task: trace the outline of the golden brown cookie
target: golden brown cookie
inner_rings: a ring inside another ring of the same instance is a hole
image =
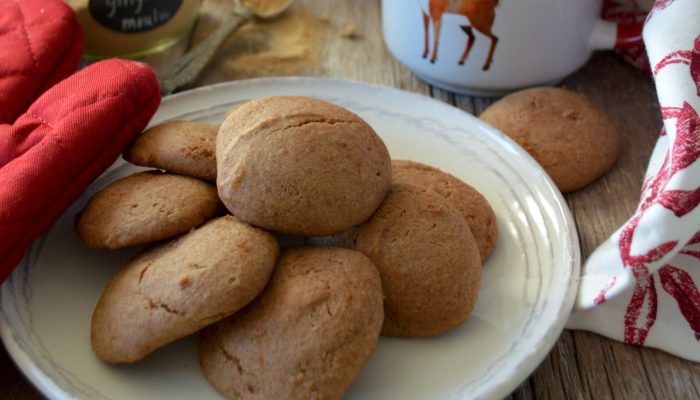
[[[404,160],[392,160],[392,178],[394,183],[407,183],[425,187],[435,191],[446,199],[466,220],[477,243],[482,263],[486,260],[495,247],[498,235],[496,219],[494,212],[487,200],[474,188],[452,175],[425,164]]]
[[[219,127],[208,123],[175,120],[157,125],[145,131],[127,150],[123,156],[127,161],[137,165],[158,168],[171,172],[210,181],[216,181],[216,161],[215,157],[216,137]]]
[[[155,171],[138,173],[116,180],[92,197],[76,219],[76,230],[80,238],[90,247],[116,249],[155,241],[167,238],[183,233],[220,213],[223,209],[214,186],[198,179]]]
[[[481,264],[477,245],[465,220],[445,199],[431,190],[410,184],[394,183],[388,195],[371,219],[354,229],[332,237],[310,238],[311,243],[323,245],[333,245],[352,248],[364,253],[373,261],[379,270],[382,282],[385,318],[381,334],[393,336],[433,336],[450,330],[465,322],[476,302],[481,280]]]
[[[612,168],[620,152],[620,141],[618,131],[601,108],[584,96],[567,90],[551,87],[542,87],[520,91],[506,96],[489,107],[479,117],[509,136],[535,158],[550,176],[562,192],[569,192],[580,188],[592,182]]]
[[[219,392],[232,399],[339,399],[357,376],[377,345],[383,318],[381,283],[377,269],[367,257],[358,252],[346,249],[303,247],[286,250],[282,253],[269,285],[253,304],[241,312],[203,330],[200,339],[200,364],[204,375]]]
[[[102,360],[112,363],[129,363],[141,359],[156,349],[179,338],[190,334],[241,309],[255,298],[265,286],[273,270],[279,250],[276,239],[269,233],[244,223],[231,216],[223,216],[175,240],[144,252],[120,270],[107,286],[96,307],[92,318],[91,339],[93,350]]]
[[[339,232],[365,221],[378,206],[388,191],[391,179],[391,168],[389,154],[382,140],[364,120],[344,108],[316,99],[301,97],[266,97],[247,102],[231,112],[221,126],[217,139],[217,185],[220,197],[230,211],[251,224],[282,233],[302,235],[325,235]]]

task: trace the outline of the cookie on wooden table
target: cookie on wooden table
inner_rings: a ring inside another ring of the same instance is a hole
[[[383,318],[381,282],[376,268],[366,256],[353,250],[337,248],[302,247],[285,250],[281,255],[270,283],[260,296],[245,310],[203,330],[200,339],[200,363],[204,376],[220,392],[230,399],[339,399],[357,376],[377,345]]]
[[[475,306],[480,286],[482,268],[477,244],[465,220],[444,197],[427,188],[409,184],[395,183],[380,207],[368,221],[353,229],[332,237],[309,238],[310,243],[322,245],[333,245],[351,248],[366,254],[379,269],[384,297],[384,310],[385,318],[381,334],[393,336],[434,336],[455,328],[465,321]]]
[[[584,96],[567,90],[551,87],[542,87],[520,91],[506,96],[489,107],[479,117],[489,123],[513,139],[540,163],[562,192],[573,191],[591,183],[612,168],[620,152],[620,140],[618,131],[601,108]]]
[[[251,302],[264,288],[273,270],[279,250],[276,239],[269,233],[244,223],[230,215],[213,220],[177,239],[144,252],[120,270],[110,282],[98,302],[92,318],[91,341],[94,352],[104,361],[112,363],[130,363],[141,359],[154,350],[230,315]]]
[[[392,178],[394,182],[414,184],[431,189],[448,200],[465,219],[478,245],[481,261],[485,261],[494,250],[498,235],[495,213],[486,199],[475,189],[466,183],[450,174],[428,165],[406,160],[392,160]]]
[[[339,232],[361,223],[371,215],[387,193],[391,180],[391,168],[389,154],[382,140],[368,124],[357,115],[339,106],[316,99],[303,97],[267,97],[246,102],[230,112],[221,127],[217,139],[217,185],[220,197],[230,211],[251,224],[282,233],[301,235],[325,235]]]
[[[131,163],[141,166],[153,167],[180,174],[210,181],[216,181],[216,162],[215,155],[216,137],[219,127],[208,123],[177,120],[160,124],[146,130],[124,153],[124,158]]]
[[[155,171],[147,171],[124,177],[113,182],[92,197],[76,219],[76,230],[80,238],[90,247],[116,249],[165,239],[185,232],[192,228],[221,213],[223,208],[214,186],[198,179]]]

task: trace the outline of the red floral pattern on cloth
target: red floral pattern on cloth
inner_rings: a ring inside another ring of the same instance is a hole
[[[643,184],[639,205],[634,215],[590,256],[583,267],[576,308],[566,327],[590,330],[630,344],[656,347],[685,358],[700,362],[700,233],[700,124],[700,5],[697,0],[656,0],[646,20],[644,41],[656,83],[664,123]],[[625,22],[624,18],[634,18],[626,12],[640,7],[635,1],[606,0],[606,15]]]
[[[674,267],[670,265],[666,265],[659,269],[659,274],[662,286],[666,292],[673,296],[678,303],[679,309],[693,331],[696,340],[700,340],[700,292],[692,278],[687,272],[682,269]]]
[[[694,40],[694,46],[692,50],[683,50],[675,51],[667,55],[660,61],[656,65],[653,72],[655,76],[665,67],[671,64],[681,63],[689,65],[689,70],[692,78],[697,89],[697,95],[700,96],[700,35]]]

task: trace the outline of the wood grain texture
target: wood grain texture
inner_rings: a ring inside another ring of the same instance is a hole
[[[661,121],[653,83],[650,79],[627,65],[612,53],[599,53],[583,68],[564,81],[561,85],[584,94],[603,107],[621,132],[623,153],[612,171],[589,186],[566,196],[578,227],[583,259],[633,214],[638,201],[640,188],[647,163],[661,126]],[[549,355],[528,379],[507,398],[514,399],[671,399],[700,398],[700,365],[683,360],[654,349],[634,347],[610,340],[593,333],[578,331],[564,331]],[[319,16],[329,16],[329,25],[324,43],[320,51],[319,64],[299,72],[305,75],[350,79],[391,86],[433,97],[478,116],[494,100],[453,94],[424,84],[393,58],[384,45],[381,35],[379,0],[335,1],[313,0],[297,0],[295,7],[304,7]],[[42,398],[16,368],[4,350],[0,352],[0,399],[35,399]],[[203,0],[202,16],[190,42],[196,43],[213,30],[229,9],[228,0]],[[159,68],[167,64],[183,51],[180,47],[152,62]],[[356,24],[358,37],[350,40],[339,33],[347,23]],[[207,82],[226,79],[210,75],[217,68],[210,68]]]

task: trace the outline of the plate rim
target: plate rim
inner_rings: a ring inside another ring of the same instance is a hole
[[[555,202],[557,214],[561,217],[571,251],[567,268],[569,272],[564,298],[556,313],[551,316],[556,320],[540,339],[537,346],[531,349],[513,369],[515,372],[502,379],[493,379],[497,384],[491,392],[485,394],[485,398],[502,398],[508,395],[530,376],[540,365],[556,344],[559,337],[574,306],[580,274],[581,260],[581,252],[578,234],[574,218],[562,194],[551,179],[531,155],[510,138],[492,126],[473,115],[457,107],[430,96],[390,86],[348,79],[301,76],[288,76],[284,77],[265,77],[223,82],[191,89],[163,97],[159,110],[165,105],[209,92],[243,86],[269,85],[277,83],[284,85],[304,85],[308,82],[316,84],[360,86],[375,90],[382,90],[399,92],[401,96],[413,97],[425,101],[433,101],[449,108],[483,127],[513,147],[531,164],[540,172]],[[15,364],[22,372],[29,382],[44,395],[50,398],[71,398],[53,379],[46,375],[42,369],[38,368],[14,337],[15,335],[5,315],[1,300],[6,284],[1,284],[0,289],[0,336],[8,353]],[[118,157],[105,173],[121,163]],[[43,235],[36,239],[33,243],[45,236],[52,229],[53,225]],[[28,251],[17,268],[26,262]],[[153,120],[157,119],[157,112],[147,126],[153,125]]]

